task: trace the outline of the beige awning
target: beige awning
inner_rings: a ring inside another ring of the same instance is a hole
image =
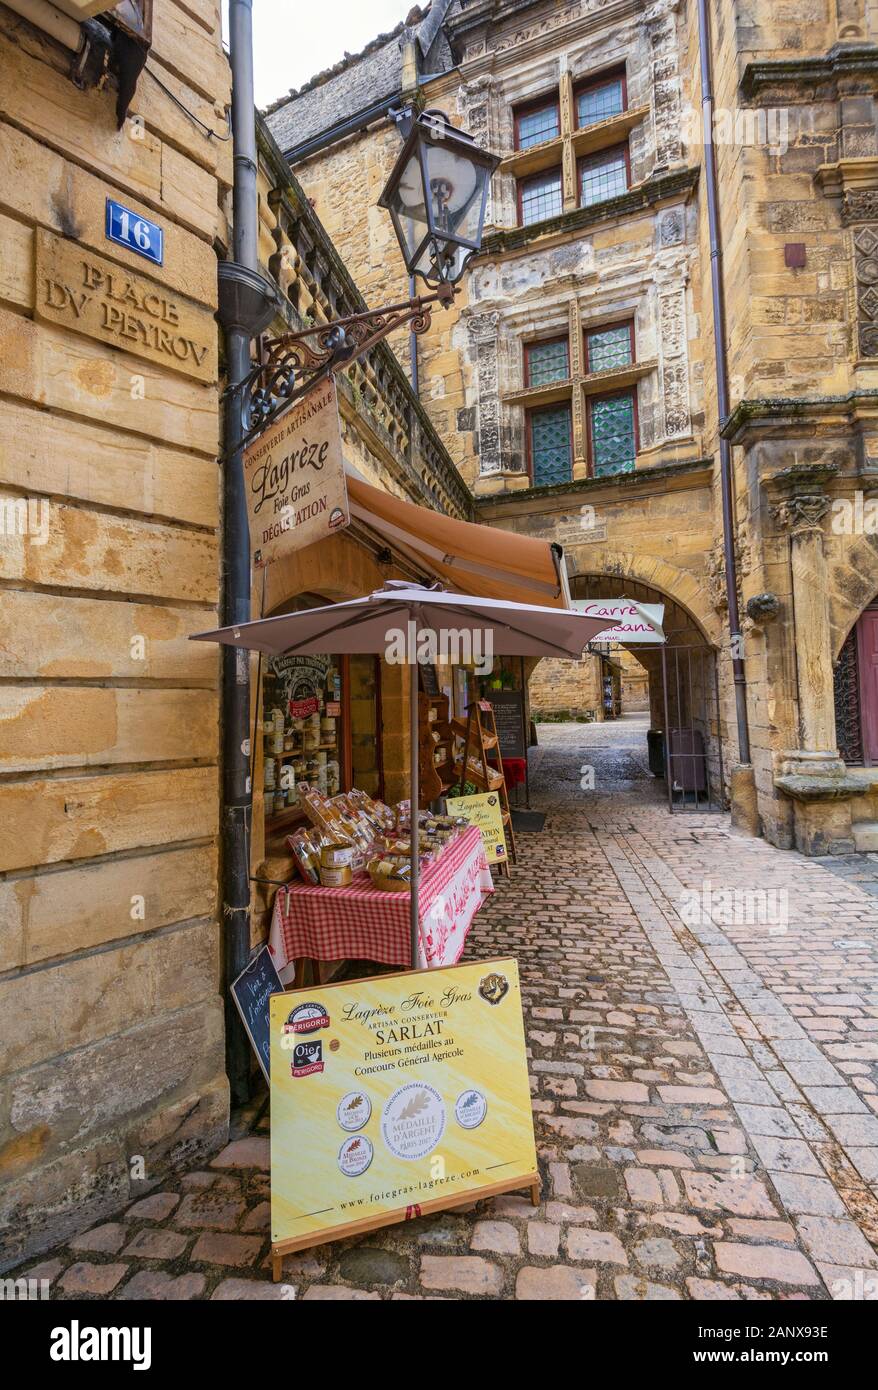
[[[371,485],[349,471],[347,480],[350,514],[381,536],[398,552],[430,570],[452,590],[488,598],[562,608],[572,605],[561,547],[553,543],[462,520],[410,503]]]

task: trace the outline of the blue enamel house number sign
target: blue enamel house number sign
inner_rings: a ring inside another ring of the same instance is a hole
[[[163,231],[160,226],[107,197],[106,202],[106,238],[117,243],[159,265],[163,265]]]

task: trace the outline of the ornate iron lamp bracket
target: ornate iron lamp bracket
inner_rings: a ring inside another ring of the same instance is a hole
[[[241,403],[244,448],[283,412],[328,376],[352,363],[389,335],[408,324],[413,333],[420,335],[430,328],[432,305],[438,302],[445,306],[453,302],[455,286],[441,285],[434,294],[415,297],[375,310],[370,310],[263,341],[264,360],[256,365],[238,387]]]

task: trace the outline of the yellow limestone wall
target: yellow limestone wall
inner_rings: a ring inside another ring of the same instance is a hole
[[[123,130],[115,129],[116,87],[80,92],[67,77],[72,55],[0,5],[0,586],[0,1151],[0,1260],[7,1264],[152,1187],[168,1166],[216,1147],[228,1131],[217,900],[218,758],[218,662],[215,647],[188,642],[189,634],[215,625],[218,599],[219,517],[216,255],[219,192],[230,180],[230,145],[207,139],[144,71]],[[224,132],[230,73],[220,45],[219,0],[155,4],[154,42],[147,65],[209,128]],[[70,306],[53,317],[41,246],[63,267],[58,283],[78,288],[83,262],[115,276],[115,293],[124,299],[128,280],[150,294],[161,324],[185,321],[197,338],[201,368],[162,347],[150,356],[137,350],[140,331],[130,320],[106,340],[95,335],[94,304],[81,318]],[[162,225],[166,235],[162,268],[104,239],[105,199],[109,196]]]

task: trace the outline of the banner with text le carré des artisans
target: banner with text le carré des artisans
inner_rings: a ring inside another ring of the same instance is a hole
[[[516,960],[507,958],[420,972],[409,972],[276,995],[271,998],[271,1222],[274,1254],[389,1224],[466,1199],[535,1186],[538,1180],[519,981]]]
[[[335,380],[331,376],[285,411],[245,450],[244,465],[253,565],[259,569],[350,524]]]

